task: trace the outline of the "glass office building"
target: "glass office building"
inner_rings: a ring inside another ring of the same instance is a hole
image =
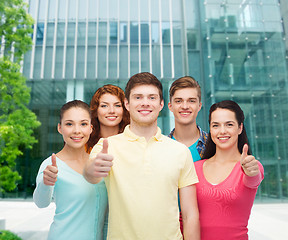
[[[164,134],[168,134],[174,125],[173,116],[167,108],[169,87],[172,81],[184,75],[194,76],[202,87],[203,107],[198,116],[198,122],[204,130],[208,130],[207,116],[210,105],[218,101],[229,99],[237,101],[244,110],[246,118],[245,123],[253,154],[261,161],[265,168],[265,178],[257,194],[257,199],[261,201],[284,200],[288,198],[288,95],[287,60],[288,38],[287,1],[281,0],[122,0],[29,0],[29,12],[35,20],[32,50],[24,56],[23,72],[31,89],[31,100],[30,107],[37,115],[42,125],[35,133],[39,142],[18,161],[18,168],[23,178],[13,196],[30,196],[34,188],[35,177],[41,161],[62,147],[63,142],[56,129],[60,107],[68,100],[81,99],[88,103],[98,87],[108,83],[116,84],[124,89],[126,83],[133,74],[147,71],[153,73],[162,81],[164,88],[165,107],[159,117],[159,124]]]

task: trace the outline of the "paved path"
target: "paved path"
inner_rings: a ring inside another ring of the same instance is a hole
[[[25,240],[46,240],[48,231],[52,220],[55,209],[55,204],[50,204],[49,208],[38,209],[31,199],[27,200],[14,200],[8,201],[4,199],[0,200],[0,227],[1,225],[1,219],[5,219],[5,228],[17,234]],[[288,240],[288,204],[258,204],[258,203],[253,206],[248,228],[249,228],[249,240]]]

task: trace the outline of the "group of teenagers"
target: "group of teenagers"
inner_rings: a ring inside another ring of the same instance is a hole
[[[222,239],[229,240],[248,239],[248,221],[257,189],[264,177],[263,165],[251,153],[244,125],[244,113],[236,102],[227,100],[213,104],[209,111],[209,133],[204,132],[196,123],[196,117],[201,108],[201,90],[197,81],[188,75],[174,81],[169,89],[170,101],[167,106],[175,118],[175,127],[168,136],[163,135],[157,124],[157,118],[164,105],[162,84],[153,74],[146,72],[133,75],[128,81],[124,92],[121,88],[109,84],[99,88],[93,96],[89,105],[79,100],[70,101],[63,105],[60,111],[60,120],[57,131],[63,136],[64,146],[61,151],[49,157],[41,164],[36,180],[37,185],[33,195],[34,201],[39,208],[47,207],[54,199],[56,206],[55,215],[48,234],[48,240],[100,240],[104,239],[115,240],[218,240]]]

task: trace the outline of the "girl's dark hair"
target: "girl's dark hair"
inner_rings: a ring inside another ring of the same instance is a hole
[[[71,101],[70,101],[66,103],[61,107],[60,112],[60,123],[61,123],[64,113],[68,110],[74,107],[77,108],[81,108],[85,110],[89,113],[90,119],[92,115],[91,114],[90,108],[88,104],[80,100],[73,100]]]
[[[238,149],[239,153],[242,153],[242,151],[244,144],[248,144],[248,154],[251,155],[250,147],[249,144],[248,139],[244,125],[244,114],[242,110],[239,105],[235,102],[231,100],[225,100],[214,104],[210,107],[209,114],[209,126],[211,122],[211,116],[213,112],[219,108],[222,109],[226,109],[231,111],[235,113],[235,116],[239,126],[243,123],[243,128],[242,132],[238,137]],[[212,141],[211,137],[211,133],[209,132],[208,138],[206,144],[205,150],[202,159],[208,159],[215,155],[216,151],[216,146],[214,142]]]
[[[119,125],[119,133],[123,132],[125,127],[129,124],[130,120],[130,116],[129,113],[125,107],[124,104],[125,95],[123,90],[119,87],[111,84],[107,84],[97,89],[92,98],[90,103],[90,107],[92,115],[91,124],[92,122],[93,128],[93,129],[89,139],[87,143],[86,144],[86,151],[89,153],[97,142],[98,142],[101,137],[100,134],[100,124],[97,115],[97,113],[100,101],[101,96],[105,94],[110,94],[116,96],[120,101],[123,109],[123,113],[122,120]]]

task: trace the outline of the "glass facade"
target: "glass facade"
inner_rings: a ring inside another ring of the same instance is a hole
[[[35,177],[40,163],[53,152],[61,150],[63,142],[56,129],[60,107],[67,101],[74,99],[81,99],[88,103],[98,87],[108,83],[116,84],[124,89],[126,83],[133,74],[146,71],[153,73],[162,81],[164,88],[165,107],[159,117],[159,124],[164,134],[168,134],[174,125],[173,116],[167,108],[169,87],[172,81],[184,75],[194,76],[202,87],[203,107],[198,116],[198,122],[204,130],[208,130],[208,110],[214,102],[229,99],[237,101],[244,110],[246,118],[245,124],[253,154],[261,161],[265,168],[265,178],[257,194],[257,199],[262,201],[283,200],[288,199],[288,126],[288,56],[287,52],[288,46],[288,8],[285,0],[225,0],[104,0],[29,0],[29,12],[35,20],[32,50],[24,56],[23,72],[31,89],[31,100],[30,107],[37,115],[42,124],[35,134],[39,142],[21,158],[18,159],[18,169],[24,178],[12,196],[30,196],[34,188]]]

